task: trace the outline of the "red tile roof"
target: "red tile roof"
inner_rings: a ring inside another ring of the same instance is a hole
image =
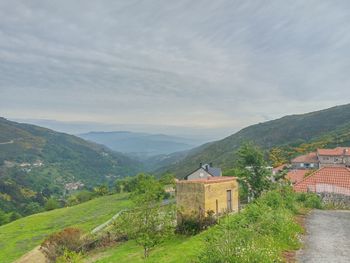
[[[202,183],[206,184],[215,183],[224,182],[233,181],[237,180],[237,177],[229,176],[224,176],[220,177],[211,177],[200,179],[182,180],[180,180],[176,183]]]
[[[307,153],[309,154],[299,156],[295,158],[290,162],[294,163],[318,163],[318,159],[317,154],[316,152],[311,152],[313,153]]]
[[[318,149],[317,151],[318,155],[335,156],[350,155],[350,149],[346,147],[338,147],[334,149]]]
[[[309,191],[314,192],[326,192],[342,194],[350,196],[350,169],[343,167],[324,167],[313,173],[298,183],[293,186],[294,190],[298,192],[305,192]]]
[[[287,179],[294,184],[294,183],[298,183],[304,179],[306,174],[307,173],[311,171],[309,170],[303,169],[305,170],[292,170],[287,173],[286,178]]]

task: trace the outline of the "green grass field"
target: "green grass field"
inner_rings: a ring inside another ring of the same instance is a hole
[[[131,262],[136,263],[140,262],[141,263],[147,262],[148,263],[162,263],[160,262],[169,263],[186,263],[196,259],[203,246],[204,232],[198,235],[190,237],[180,236],[176,236],[168,240],[159,246],[152,250],[148,259],[146,260],[143,259],[143,249],[139,246],[133,241],[129,241],[116,247],[100,251],[101,258],[97,259],[96,263],[111,263],[109,262],[127,263]],[[94,258],[98,258],[98,256]]]
[[[33,215],[17,220],[6,225],[0,226],[0,263],[12,262],[41,243],[47,235],[60,230],[66,227],[71,226],[77,227],[85,231],[91,230],[109,219],[120,210],[129,207],[131,203],[125,194],[117,194],[98,198],[82,204],[66,208],[63,208]]]

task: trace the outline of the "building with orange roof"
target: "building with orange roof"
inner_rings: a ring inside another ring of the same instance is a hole
[[[291,161],[291,162],[293,169],[317,169],[319,166],[319,162],[318,158],[317,153],[313,152],[311,153],[310,153],[303,155],[297,157],[292,160]]]
[[[306,174],[310,172],[310,170],[302,169],[296,169],[289,171],[285,177],[287,179],[293,184],[299,183],[301,181],[305,178]]]
[[[306,177],[302,180],[294,185],[293,187],[296,192],[312,192],[320,194],[323,193],[329,193],[350,196],[350,169],[346,167],[323,167]]]
[[[325,167],[350,167],[350,148],[346,147],[338,147],[333,149],[317,149],[317,151],[296,157],[291,162],[293,169],[315,169]]]
[[[319,162],[320,169],[322,167],[350,167],[350,148],[344,147],[338,147],[334,149],[318,149],[317,151],[317,155]]]

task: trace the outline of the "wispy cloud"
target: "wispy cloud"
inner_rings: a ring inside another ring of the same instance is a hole
[[[12,1],[0,0],[0,107],[1,115],[14,118],[44,118],[71,121],[75,120],[114,123],[154,125],[174,125],[188,127],[222,128],[226,131],[233,131],[246,125],[292,113],[304,112],[348,102],[350,95],[349,55],[350,35],[350,4],[346,1],[255,1],[207,0],[197,1],[185,0],[169,1],[159,0],[143,1],[139,0],[117,1],[112,0],[96,1]]]

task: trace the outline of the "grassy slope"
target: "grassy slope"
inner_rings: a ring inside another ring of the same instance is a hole
[[[100,254],[104,257],[94,262],[100,263],[119,262],[117,263],[140,262],[152,262],[156,263],[161,262],[173,263],[190,262],[196,258],[201,250],[203,243],[205,232],[196,236],[190,237],[176,236],[169,240],[164,243],[152,251],[149,257],[146,261],[143,258],[143,251],[141,247],[137,245],[134,241],[129,241],[116,247],[107,250]]]
[[[90,230],[111,218],[116,213],[120,210],[129,206],[130,202],[125,195],[119,194],[98,198],[76,206],[64,208],[37,214],[23,218],[6,225],[0,226],[0,262],[4,263],[13,261],[40,244],[47,235],[69,226],[73,226],[78,227],[86,231]]]

